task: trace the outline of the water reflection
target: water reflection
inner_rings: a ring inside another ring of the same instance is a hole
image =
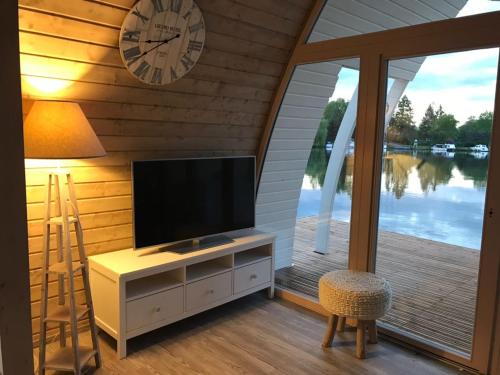
[[[439,185],[448,185],[452,179],[462,179],[466,181],[472,181],[474,188],[481,189],[486,187],[488,160],[488,153],[457,152],[447,153],[433,153],[429,151],[410,152],[398,151],[387,151],[384,156],[382,169],[383,173],[382,180],[385,191],[393,194],[396,199],[402,198],[409,187],[414,192],[414,186],[408,186],[412,177],[417,176],[420,184],[420,191],[425,195],[435,191]],[[311,186],[315,189],[321,188],[324,182],[329,155],[324,149],[313,149],[310,156],[306,170],[306,174],[309,179]],[[344,192],[351,196],[354,159],[354,153],[347,153],[342,167],[337,188],[337,193]]]
[[[462,152],[447,155],[428,152],[397,152],[389,151],[384,154],[380,204],[379,229],[476,249],[480,248],[484,209],[485,191],[487,177],[488,155]],[[309,161],[299,202],[298,217],[318,215],[321,196],[321,188],[324,181],[329,155],[322,149],[314,149]],[[351,201],[354,155],[347,154],[341,172],[337,188],[332,215],[334,219],[349,222],[351,212]]]

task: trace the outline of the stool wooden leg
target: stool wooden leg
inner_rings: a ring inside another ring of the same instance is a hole
[[[338,316],[336,315],[331,315],[328,320],[328,324],[326,332],[322,343],[322,347],[331,347],[338,321]]]
[[[344,332],[345,328],[346,321],[346,317],[339,317],[338,323],[337,326],[337,332]]]
[[[362,320],[358,320],[357,325],[356,346],[356,357],[360,359],[364,359],[366,356],[365,332],[366,328],[366,322]]]
[[[376,344],[378,341],[377,332],[376,321],[374,320],[369,322],[368,323],[368,328],[369,338],[368,343],[371,344]]]

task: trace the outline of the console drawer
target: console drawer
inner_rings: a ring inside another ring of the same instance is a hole
[[[271,282],[271,260],[267,259],[262,261],[235,269],[234,274],[234,293],[236,294],[264,283]]]
[[[209,305],[216,301],[231,296],[231,286],[232,272],[230,271],[186,285],[186,310],[189,311]]]
[[[180,286],[169,290],[131,301],[126,303],[126,321],[127,331],[131,331],[175,316],[183,313],[183,291],[184,287]]]

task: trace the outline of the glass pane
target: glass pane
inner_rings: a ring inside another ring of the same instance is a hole
[[[382,1],[360,0],[329,0],[324,7],[308,39],[308,43],[392,29],[446,19],[500,10],[500,2],[489,0],[456,0],[438,1],[426,0],[412,1],[402,0]]]
[[[301,107],[302,116],[306,116],[305,105],[316,97],[316,108],[320,111],[311,128],[311,141],[303,154],[304,163],[299,182],[300,189],[295,223],[291,264],[277,271],[276,276],[279,285],[317,298],[317,287],[319,278],[326,272],[347,268],[351,206],[352,177],[354,160],[354,132],[356,120],[359,58],[339,61],[299,66],[295,72],[287,95],[292,94],[297,106]],[[308,91],[298,95],[292,92],[304,89],[306,84]],[[307,128],[306,122],[302,122],[298,127]],[[322,93],[327,94],[322,97],[317,97]],[[287,96],[283,102],[286,107]]]
[[[394,297],[393,308],[381,321],[406,334],[430,344],[468,357],[471,352],[475,311],[488,164],[498,61],[498,49],[487,49],[425,57],[420,65],[410,65],[407,60],[390,61],[389,74],[392,78],[388,89],[385,140],[382,172],[377,253],[377,273],[387,278],[393,287]],[[411,67],[415,73],[406,80],[396,77],[404,66]]]

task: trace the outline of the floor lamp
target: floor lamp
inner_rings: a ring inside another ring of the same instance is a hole
[[[39,354],[39,373],[44,374],[46,370],[65,370],[79,374],[90,359],[94,358],[96,367],[100,367],[101,361],[97,338],[88,274],[88,264],[83,242],[83,236],[73,180],[70,170],[57,168],[48,172],[48,177],[43,224],[43,246]],[[24,123],[24,135],[25,159],[76,159],[100,157],[105,155],[105,151],[80,107],[77,103],[58,101],[35,101]],[[49,356],[46,352],[47,326],[50,322],[59,326],[59,339],[60,349]],[[78,331],[78,322],[88,318],[92,341],[92,347],[79,346]],[[48,286],[50,273],[56,276],[58,287],[58,307],[48,310]],[[85,305],[77,304],[75,293],[75,275],[81,272],[85,295]],[[50,264],[50,250],[51,230],[55,226],[57,261]],[[71,230],[73,226],[75,232],[79,259],[73,259],[71,239]],[[69,324],[71,333],[71,348],[66,347],[66,328]]]

